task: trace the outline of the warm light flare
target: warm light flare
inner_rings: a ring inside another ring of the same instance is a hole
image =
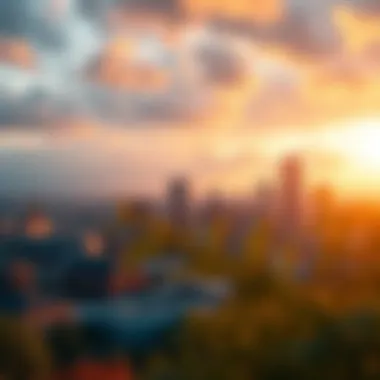
[[[355,125],[344,130],[344,132],[329,138],[329,143],[337,148],[347,160],[349,165],[360,167],[362,170],[367,171],[375,170],[380,172],[380,120],[374,120],[376,119],[362,121]]]
[[[358,161],[359,164],[371,167],[375,167],[380,170],[380,123],[380,119],[379,121],[368,122],[364,123],[349,133],[347,141],[347,146],[353,159]]]

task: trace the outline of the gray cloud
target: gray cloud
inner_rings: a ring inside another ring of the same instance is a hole
[[[51,22],[47,16],[42,0],[30,2],[23,0],[0,0],[0,5],[4,11],[0,15],[0,34],[27,36],[38,48],[42,75],[58,83],[61,93],[58,97],[56,87],[50,92],[50,100],[36,100],[35,90],[15,103],[14,99],[4,102],[0,115],[0,124],[47,122],[63,115],[84,115],[89,114],[102,120],[119,122],[127,126],[148,123],[165,123],[197,120],[207,114],[207,107],[213,102],[207,91],[210,87],[233,85],[249,76],[246,63],[230,42],[240,34],[259,40],[276,42],[297,53],[314,57],[320,57],[340,51],[340,37],[331,21],[329,11],[332,1],[291,2],[282,19],[273,28],[257,26],[252,23],[224,20],[214,20],[220,42],[205,43],[196,47],[194,53],[194,65],[200,77],[192,83],[185,83],[187,73],[181,73],[176,60],[165,68],[172,76],[168,88],[154,94],[126,89],[119,91],[97,77],[102,62],[104,34],[101,20],[111,5],[119,3],[129,11],[146,12],[158,15],[162,14],[177,15],[183,11],[176,0],[125,0],[121,1],[93,0],[79,0],[59,22]],[[265,86],[261,94],[249,106],[249,112],[257,122],[264,122],[268,117],[280,120],[293,112],[295,107],[299,107],[301,115],[303,110],[297,90],[298,82],[280,75]],[[326,70],[325,81],[338,80],[349,83],[360,82],[360,69],[349,62],[344,62]],[[375,43],[366,53],[372,63],[380,62],[378,47]],[[372,1],[360,1],[360,7],[368,9],[374,6]],[[90,73],[94,80],[91,84],[81,75]],[[165,53],[157,52],[159,60],[166,59]],[[233,31],[233,37],[227,31]],[[153,66],[159,63],[151,61]]]
[[[121,92],[117,92],[111,89],[106,89],[99,86],[90,86],[86,88],[85,96],[92,113],[104,120],[113,121],[128,126],[136,126],[140,124],[153,123],[153,124],[166,123],[177,123],[183,121],[193,121],[202,116],[206,111],[210,100],[205,95],[199,94],[193,94],[184,90],[170,89],[164,92],[153,94],[131,92],[125,91]]]
[[[335,52],[339,49],[341,41],[337,31],[329,18],[328,14],[324,15],[318,20],[317,15],[309,15],[305,13],[293,11],[287,14],[277,27],[274,36],[286,47],[298,53],[313,56],[327,55]],[[315,23],[317,27],[314,27]]]
[[[0,98],[0,127],[7,128],[11,127],[13,129],[17,127],[23,128],[26,126],[29,128],[48,128],[61,118],[66,117],[72,112],[72,108],[68,102],[60,101],[53,101],[48,94],[39,93],[37,89],[34,91],[30,91],[25,97],[12,99],[12,98]]]
[[[153,14],[157,16],[161,16],[168,17],[173,20],[180,20],[184,15],[184,10],[181,4],[181,0],[117,0],[117,4],[118,3],[128,12],[144,13],[149,14]]]
[[[31,21],[28,6],[28,0],[20,0],[16,1],[8,0],[0,0],[0,35],[7,36],[24,36],[28,35],[29,30],[31,25]]]
[[[366,15],[375,16],[379,16],[380,14],[380,2],[377,0],[351,0],[352,6],[357,10],[362,13]]]
[[[41,5],[43,4],[40,0],[36,0],[32,2],[27,0],[19,0],[15,1],[11,0],[0,0],[0,35],[11,38],[16,37],[25,39],[33,43],[39,44],[44,47],[56,49],[62,47],[64,40],[62,33],[54,23],[50,22],[42,10]]]
[[[242,59],[228,44],[224,45],[217,45],[201,46],[196,53],[196,58],[201,68],[205,80],[210,83],[216,85],[228,85],[235,84],[246,79],[247,74],[247,68],[244,61]]]
[[[129,127],[135,127],[151,123],[156,125],[162,123],[169,124],[187,121],[194,121],[202,117],[207,111],[210,100],[203,94],[195,94],[185,91],[173,89],[160,93],[154,94],[130,92],[126,91],[119,92],[113,89],[95,85],[81,85],[61,94],[53,94],[37,86],[31,88],[21,96],[2,96],[0,107],[0,126],[6,127],[25,126],[31,127],[36,126],[52,127],[57,128],[57,121],[73,118],[91,117],[104,122],[111,122]]]
[[[79,11],[86,17],[92,20],[100,22],[104,22],[105,17],[109,8],[114,2],[114,0],[79,0]]]

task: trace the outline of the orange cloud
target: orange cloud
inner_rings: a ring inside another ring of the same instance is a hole
[[[294,54],[290,52],[283,46],[278,46],[274,43],[264,46],[263,54],[284,65],[292,67],[302,76],[298,84],[299,101],[294,104],[289,104],[288,100],[284,99],[285,112],[278,114],[271,111],[271,103],[269,102],[267,113],[273,116],[268,119],[268,124],[296,126],[321,125],[321,126],[332,123],[336,120],[348,119],[354,117],[380,117],[380,81],[378,77],[380,67],[372,66],[365,54],[367,47],[380,42],[380,27],[379,18],[367,16],[347,7],[335,7],[332,12],[333,20],[342,37],[343,47],[330,56],[312,57]]]
[[[333,18],[342,35],[346,49],[351,52],[359,52],[366,46],[372,42],[380,40],[380,23],[378,18],[373,18],[366,15],[360,14],[354,10],[346,7],[336,7],[333,12]]]
[[[271,22],[277,20],[282,14],[284,4],[283,0],[203,0],[183,0],[184,4],[184,7],[191,16],[200,17],[206,17],[218,15],[227,16],[231,18],[248,19],[266,22]]]
[[[137,48],[136,43],[124,37],[115,37],[108,45],[97,63],[89,71],[90,79],[95,80],[106,85],[116,88],[135,90],[145,90],[149,91],[162,88],[168,83],[168,73],[163,72],[152,65],[135,63],[133,58]]]
[[[340,81],[332,75],[330,77],[326,77],[325,69],[316,68],[314,72],[309,72],[308,75],[302,83],[299,90],[300,96],[300,103],[289,107],[288,114],[288,125],[312,126],[320,126],[333,125],[335,121],[343,120],[352,118],[369,117],[375,118],[380,116],[380,80],[373,77],[363,78],[357,82],[345,81]],[[287,120],[281,120],[284,125]]]
[[[20,39],[16,39],[0,38],[0,62],[24,68],[29,69],[35,66],[35,55],[33,50],[30,46],[26,41]]]

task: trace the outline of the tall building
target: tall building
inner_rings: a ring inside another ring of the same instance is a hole
[[[186,178],[176,178],[169,182],[167,189],[167,197],[166,202],[167,212],[170,222],[175,226],[183,226],[188,224],[190,220],[191,204],[190,184]]]
[[[280,231],[287,237],[292,238],[299,235],[301,228],[303,227],[304,197],[303,191],[304,173],[302,160],[298,157],[294,156],[288,156],[280,164],[280,182],[278,191],[279,195],[278,214],[280,227]]]
[[[255,214],[260,218],[271,218],[273,215],[275,205],[274,202],[274,196],[275,198],[274,190],[271,184],[265,183],[260,183],[257,187],[255,192],[254,201]]]

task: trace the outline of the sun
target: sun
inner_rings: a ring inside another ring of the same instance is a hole
[[[368,121],[361,123],[351,131],[348,132],[347,147],[350,157],[360,165],[363,165],[367,167],[375,167],[380,169],[380,120],[378,121]]]
[[[374,169],[380,171],[380,119],[378,120],[364,120],[356,122],[345,128],[344,128],[330,140],[338,149],[349,163],[355,166],[358,166],[363,169]]]

